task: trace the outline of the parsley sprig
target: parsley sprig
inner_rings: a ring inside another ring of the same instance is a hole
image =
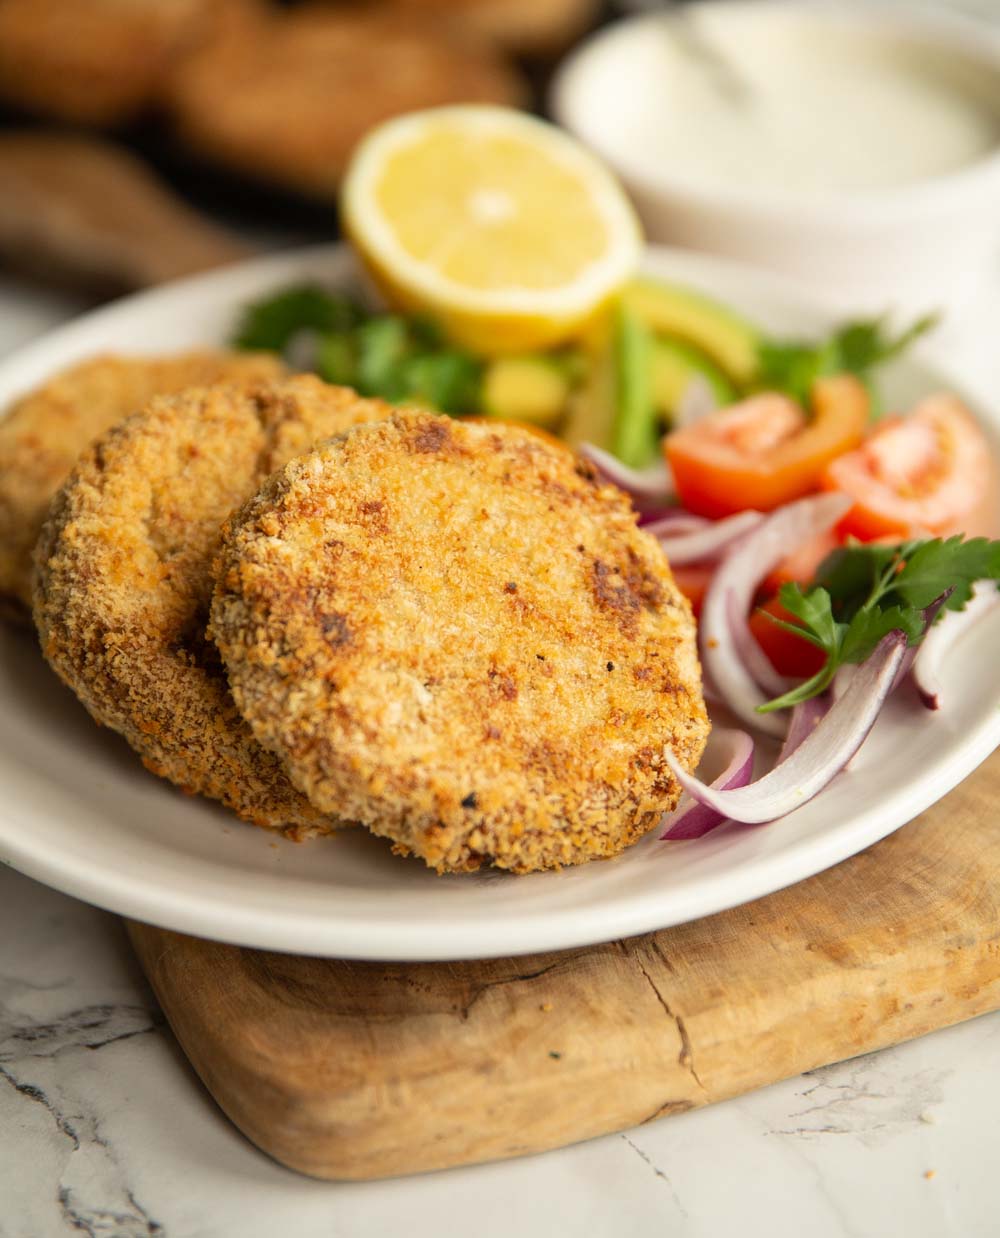
[[[778,594],[783,607],[794,616],[795,622],[785,621],[763,611],[772,622],[815,645],[827,655],[821,671],[786,693],[760,707],[760,713],[790,707],[825,691],[842,665],[865,662],[883,637],[894,630],[904,633],[910,646],[918,644],[937,615],[936,602],[941,609],[962,610],[971,596],[974,583],[984,579],[1000,580],[1000,542],[957,536],[946,539],[912,540],[894,546],[852,543],[835,551],[822,562],[812,586],[804,590],[798,583],[785,583]]]
[[[919,338],[932,329],[939,319],[932,314],[919,319],[897,334],[892,332],[884,319],[859,320],[842,325],[824,340],[817,342],[794,340],[765,339],[758,345],[759,365],[758,384],[766,389],[785,392],[807,408],[813,385],[817,379],[840,373],[854,374],[865,382],[872,398],[873,415],[877,416],[880,410],[876,391],[872,382],[874,371],[881,365],[897,357]]]
[[[232,341],[237,348],[286,352],[304,332],[312,336],[313,368],[328,382],[351,386],[363,395],[381,397],[394,402],[415,401],[449,414],[473,413],[480,409],[483,362],[468,352],[448,344],[434,324],[417,315],[370,313],[348,294],[309,284],[284,289],[246,307]]]

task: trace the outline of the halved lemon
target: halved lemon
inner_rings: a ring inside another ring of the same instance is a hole
[[[487,354],[547,347],[572,336],[592,317],[637,269],[642,241],[639,223],[624,193],[609,171],[572,138],[550,124],[508,109],[485,106],[460,106],[427,110],[392,120],[372,131],[355,152],[342,187],[343,226],[384,295],[401,309],[429,313],[458,342]]]

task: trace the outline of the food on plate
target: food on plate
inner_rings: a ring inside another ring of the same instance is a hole
[[[753,381],[758,371],[760,346],[764,337],[755,326],[729,307],[695,290],[677,285],[670,285],[648,278],[640,278],[631,283],[623,294],[623,304],[657,335],[686,344],[696,349],[735,384],[742,386]]]
[[[588,151],[554,126],[501,107],[457,107],[435,109],[391,121],[371,133],[356,150],[345,178],[341,203],[344,225],[361,258],[392,306],[432,317],[453,342],[486,355],[540,349],[559,344],[580,331],[633,274],[640,258],[641,232],[632,208],[616,180]]]
[[[209,627],[226,663],[234,696],[260,742],[283,757],[292,778],[319,809],[354,818],[439,871],[470,871],[487,863],[522,873],[612,855],[644,834],[676,800],[677,780],[665,770],[665,746],[690,770],[697,764],[708,733],[691,614],[654,539],[638,529],[628,501],[571,452],[517,427],[460,421],[411,410],[376,425],[358,427],[287,465],[227,524]]]
[[[132,118],[149,104],[173,60],[200,34],[214,7],[195,0],[84,0],[4,0],[0,7],[0,94],[10,104],[76,123],[114,126]]]
[[[83,449],[101,434],[159,394],[169,394],[189,387],[224,382],[251,382],[277,378],[285,369],[277,356],[206,350],[165,356],[98,356],[79,362],[15,402],[0,423],[0,606],[12,615],[23,614],[31,604],[32,552],[52,496],[65,480]]]
[[[956,396],[944,393],[925,397],[907,416],[884,419],[859,449],[829,461],[823,480],[826,487],[849,495],[855,502],[841,523],[841,531],[867,541],[882,537],[911,538],[923,531],[934,533],[969,531],[990,491],[992,469],[989,444],[970,413]]]
[[[285,11],[275,9],[223,29],[218,37],[206,39],[174,67],[166,89],[166,101],[180,135],[196,150],[247,175],[322,198],[333,198],[353,148],[367,131],[386,119],[417,108],[460,102],[519,104],[526,94],[520,77],[493,48],[461,34],[379,7],[360,11],[312,4]]]
[[[748,508],[767,512],[817,490],[828,464],[860,445],[869,420],[869,400],[865,387],[853,375],[843,374],[815,380],[808,410],[781,393],[762,392],[669,433],[663,445],[681,503],[692,512],[714,518],[723,517]]]
[[[32,130],[0,133],[0,257],[7,266],[101,294],[146,286],[245,257],[250,250],[186,204],[141,161],[120,146],[89,136]]]
[[[200,388],[153,400],[143,411],[116,425],[86,451],[54,501],[39,542],[34,614],[44,655],[98,721],[123,735],[151,771],[190,791],[218,799],[246,819],[297,836],[328,831],[338,825],[293,788],[277,758],[257,744],[231,698],[219,656],[204,633],[221,523],[275,469],[316,442],[360,422],[386,416],[388,407],[303,376],[272,384]]]

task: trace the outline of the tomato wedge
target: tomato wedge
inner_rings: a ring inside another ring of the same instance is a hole
[[[869,413],[869,400],[863,384],[848,374],[818,380],[812,389],[811,418],[791,398],[773,393],[762,393],[669,434],[664,441],[664,449],[682,504],[697,514],[718,518],[749,508],[767,512],[816,490],[830,460],[857,447],[862,441]]]
[[[981,518],[979,511],[990,497],[992,473],[989,444],[966,407],[952,394],[938,394],[921,401],[908,416],[887,418],[860,448],[831,462],[823,477],[824,488],[843,491],[854,499],[854,505],[838,527],[840,535],[852,535],[866,541],[884,537],[904,538],[923,535],[974,531]]]

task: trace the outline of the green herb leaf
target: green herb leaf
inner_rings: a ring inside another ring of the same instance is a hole
[[[357,368],[358,362],[356,344],[352,334],[348,332],[341,332],[321,336],[318,342],[316,354],[316,369],[321,378],[328,383],[356,387],[358,382]]]
[[[782,606],[800,620],[808,633],[814,635],[814,642],[822,648],[833,648],[837,646],[841,635],[840,628],[833,616],[830,595],[825,588],[814,588],[805,594],[797,583],[789,582],[782,586],[779,595]]]
[[[917,644],[924,634],[926,623],[922,610],[893,606],[883,609],[860,609],[846,628],[839,652],[839,664],[857,664],[866,660],[884,636],[893,631],[901,631],[906,635],[908,644]]]
[[[352,299],[344,294],[329,292],[315,285],[304,285],[287,289],[273,296],[252,304],[246,308],[233,338],[234,347],[244,350],[283,351],[297,332],[307,329],[323,332],[344,331],[357,324],[362,316],[362,311]]]
[[[407,397],[427,403],[442,412],[450,414],[472,413],[479,409],[483,370],[482,362],[470,355],[452,349],[413,357],[405,368],[405,381],[408,388]]]
[[[919,644],[929,627],[928,608],[943,599],[943,609],[963,609],[977,580],[1000,580],[1000,543],[982,538],[964,539],[959,536],[946,539],[911,540],[894,546],[855,543],[836,550],[822,562],[813,585],[805,589],[796,584],[785,584],[780,591],[780,601],[802,626],[774,619],[777,624],[823,649],[828,659],[819,674],[760,708],[763,713],[790,706],[824,691],[841,665],[864,662],[886,634],[901,631],[911,646]]]
[[[873,399],[873,415],[878,415],[880,400],[872,382],[872,373],[880,365],[896,357],[937,323],[937,315],[926,315],[897,335],[891,335],[883,319],[861,320],[845,324],[834,331],[830,337],[819,342],[765,339],[758,347],[759,372],[758,385],[763,388],[784,392],[807,407],[812,388],[817,379],[839,373],[854,374],[865,382]]]

